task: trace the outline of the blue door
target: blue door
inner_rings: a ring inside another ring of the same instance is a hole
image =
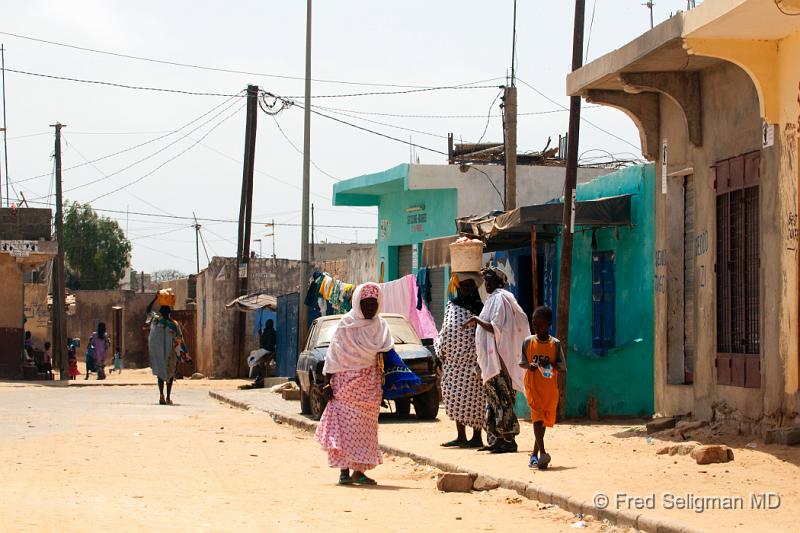
[[[288,294],[277,298],[276,327],[277,375],[291,378],[295,377],[299,346],[298,331],[299,309],[299,293]]]
[[[614,252],[605,251],[592,253],[592,350],[597,355],[605,355],[609,349],[615,346],[615,303]]]

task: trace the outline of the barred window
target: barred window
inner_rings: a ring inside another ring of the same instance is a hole
[[[717,315],[717,382],[721,384],[757,388],[761,386],[760,365],[760,314],[759,189],[759,176],[760,153],[756,152],[718,162],[716,166],[717,201],[716,206],[717,238],[716,293]]]

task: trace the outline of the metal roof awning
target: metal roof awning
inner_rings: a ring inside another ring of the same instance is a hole
[[[563,211],[563,203],[545,204],[521,207],[508,212],[491,213],[483,216],[461,218],[456,220],[457,229],[460,234],[468,234],[484,240],[487,246],[486,251],[506,250],[521,247],[530,242],[532,226],[558,226],[562,223]],[[603,227],[610,227],[630,225],[631,217],[631,195],[622,195],[592,200],[576,202],[576,226]],[[426,250],[423,246],[423,257]]]
[[[276,297],[266,294],[257,293],[253,294],[241,296],[226,304],[226,308],[235,308],[243,312],[253,312],[263,308],[267,308],[273,311],[277,310],[277,301]]]
[[[444,267],[450,264],[450,256],[449,245],[458,239],[457,235],[425,240],[422,243],[422,267],[435,268]]]

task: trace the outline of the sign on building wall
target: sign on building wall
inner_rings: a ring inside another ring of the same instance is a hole
[[[412,244],[412,270],[415,271],[419,269],[419,251],[418,249],[419,245],[417,244]]]
[[[381,240],[386,240],[389,234],[390,230],[390,221],[387,219],[382,219],[380,222],[380,234]]]
[[[762,126],[762,148],[765,148],[773,146],[775,141],[775,125],[764,122]]]

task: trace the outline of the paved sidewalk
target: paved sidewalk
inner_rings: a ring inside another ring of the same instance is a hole
[[[800,473],[800,449],[758,443],[756,450],[746,447],[748,440],[743,437],[713,433],[710,429],[693,431],[690,438],[707,443],[724,443],[734,448],[735,461],[724,464],[698,465],[688,456],[656,455],[656,450],[671,441],[647,438],[643,431],[643,421],[561,424],[548,431],[547,445],[554,462],[548,471],[529,470],[526,465],[533,441],[531,424],[523,421],[519,453],[497,456],[469,450],[440,448],[439,444],[455,437],[455,428],[441,409],[438,421],[399,420],[386,410],[381,416],[380,441],[386,452],[408,457],[442,469],[474,472],[502,479],[504,486],[545,503],[555,503],[570,510],[609,519],[614,523],[648,531],[713,530],[741,527],[756,531],[766,528],[774,531],[797,530],[797,511],[800,506],[800,488],[796,482]],[[313,431],[316,422],[299,413],[299,402],[283,401],[279,395],[265,391],[212,391],[211,396],[242,408],[264,411],[284,421]],[[751,494],[776,493],[780,495],[780,508],[769,510],[753,510]],[[598,493],[609,497],[608,509],[599,511],[593,504]],[[686,498],[684,509],[675,508],[682,503],[677,498]],[[712,509],[731,504],[735,509]],[[634,497],[646,498],[642,501],[628,499]]]

